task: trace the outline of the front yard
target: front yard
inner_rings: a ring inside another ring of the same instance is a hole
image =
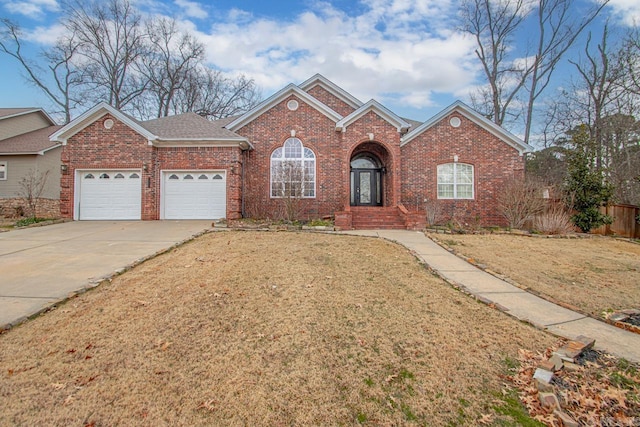
[[[519,348],[543,352],[557,340],[459,293],[434,276],[403,248],[381,240],[339,235],[238,231],[209,234],[144,264],[38,318],[0,336],[0,425],[462,425],[473,425],[490,420],[493,425],[519,425],[526,419],[501,378],[516,366]]]
[[[591,238],[565,239],[533,237],[503,234],[438,235],[434,236],[453,250],[498,273],[506,276],[530,291],[573,306],[584,312],[601,318],[604,312],[623,309],[640,308],[640,245],[631,242],[596,236]]]

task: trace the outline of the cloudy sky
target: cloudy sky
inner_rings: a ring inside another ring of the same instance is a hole
[[[231,0],[132,0],[142,11],[175,17],[205,43],[208,63],[229,73],[243,73],[255,80],[266,97],[289,83],[299,83],[319,72],[365,102],[374,98],[402,116],[424,121],[458,98],[467,101],[470,89],[477,84],[481,75],[474,53],[474,42],[454,27],[460,0],[329,0],[325,1]],[[0,16],[16,21],[24,28],[30,41],[26,52],[33,52],[53,41],[62,28],[57,23],[61,8],[58,0],[0,0]],[[18,67],[7,55],[0,57],[0,107],[33,106],[49,106],[47,99],[24,80]],[[625,27],[640,21],[640,0],[612,0],[605,13],[617,27]],[[595,0],[574,0],[577,5]]]

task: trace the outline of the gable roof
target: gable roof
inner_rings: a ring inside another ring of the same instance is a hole
[[[145,138],[153,145],[174,145],[178,143],[199,143],[198,145],[238,145],[243,149],[248,149],[251,145],[248,140],[224,128],[228,120],[212,122],[194,113],[188,113],[145,121],[139,121],[113,107],[105,102],[101,102],[51,135],[50,139],[65,144],[69,138],[107,114],[111,115]]]
[[[336,131],[344,131],[351,124],[369,112],[373,112],[397,128],[398,132],[403,132],[408,130],[412,126],[406,121],[376,101],[372,99],[353,112],[336,123]]]
[[[308,91],[316,86],[320,86],[354,109],[361,107],[363,103],[355,97],[320,74],[316,74],[298,86],[303,90]]]
[[[41,108],[28,107],[30,108],[0,108],[0,120],[2,120],[14,117],[28,114],[38,112],[47,119],[51,125],[56,125],[55,121]]]
[[[335,122],[339,121],[342,117],[341,115],[312,96],[294,84],[290,84],[259,104],[255,108],[240,116],[235,120],[226,126],[230,130],[236,130],[246,125],[271,108],[276,105],[289,96],[294,95]]]
[[[50,141],[49,136],[56,131],[63,127],[56,125],[29,132],[5,139],[0,141],[0,155],[42,155],[46,152],[61,145],[59,143]]]
[[[447,116],[454,111],[475,123],[517,150],[520,155],[534,150],[534,148],[500,126],[491,121],[461,101],[456,101],[443,110],[408,133],[401,138],[401,147],[407,144],[412,140]]]
[[[132,129],[146,138],[150,141],[157,139],[157,136],[145,129],[138,121],[127,115],[105,102],[101,102],[85,112],[61,128],[50,137],[51,141],[61,142],[65,146],[68,139],[99,119],[109,113],[118,120],[122,122]]]

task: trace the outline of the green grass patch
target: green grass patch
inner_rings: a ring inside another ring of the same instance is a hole
[[[307,225],[310,226],[316,227],[317,226],[333,226],[333,222],[329,220],[317,219],[312,219],[314,220],[310,220]]]
[[[530,417],[526,409],[519,400],[515,391],[512,390],[504,396],[500,395],[496,395],[504,403],[492,407],[496,413],[510,417],[512,421],[502,420],[496,420],[497,424],[495,425],[510,426],[537,427],[545,427],[545,425]]]
[[[32,217],[30,218],[24,218],[20,220],[19,220],[15,223],[15,227],[24,227],[33,224],[42,222],[50,220],[47,218],[42,218]]]

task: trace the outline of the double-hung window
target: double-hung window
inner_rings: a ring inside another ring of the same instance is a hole
[[[474,199],[474,171],[472,165],[461,163],[449,163],[437,165],[437,190],[439,199]]]

